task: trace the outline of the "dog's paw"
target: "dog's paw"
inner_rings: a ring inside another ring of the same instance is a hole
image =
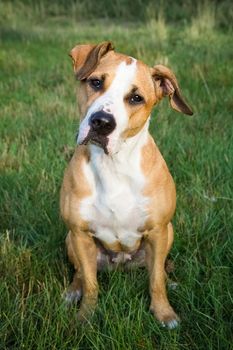
[[[176,290],[179,285],[178,283],[171,280],[168,280],[168,288],[171,290]]]
[[[78,311],[77,316],[77,321],[81,323],[85,323],[89,321],[92,316],[94,312],[94,311],[92,312],[85,310],[82,309]]]
[[[155,312],[155,310],[151,305],[150,310],[154,315],[158,321],[159,321],[162,326],[167,328],[170,330],[177,328],[179,326],[180,320],[179,318],[171,307],[166,311],[161,312],[161,310],[160,308],[160,312]]]
[[[85,323],[89,321],[92,317],[95,311],[96,306],[94,303],[93,305],[89,304],[84,304],[82,303],[80,308],[77,314],[77,320],[82,323]]]
[[[63,297],[64,300],[66,304],[76,303],[81,299],[82,295],[82,292],[79,288],[78,290],[72,290],[64,292]]]

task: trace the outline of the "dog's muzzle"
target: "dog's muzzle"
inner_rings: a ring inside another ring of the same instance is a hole
[[[89,120],[89,123],[90,129],[86,137],[83,141],[82,144],[87,144],[88,142],[93,143],[103,148],[104,152],[108,155],[108,151],[107,147],[109,139],[108,140],[108,135],[110,135],[115,128],[116,127],[116,123],[114,118],[112,114],[107,113],[103,111],[99,111],[92,114]]]

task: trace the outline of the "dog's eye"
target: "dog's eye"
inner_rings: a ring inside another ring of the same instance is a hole
[[[130,96],[129,101],[130,104],[139,104],[143,102],[144,101],[143,97],[137,94],[134,94]]]
[[[103,86],[103,80],[97,79],[90,79],[89,82],[90,86],[95,90],[101,90]]]

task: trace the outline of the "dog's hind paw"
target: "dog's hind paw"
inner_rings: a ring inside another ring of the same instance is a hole
[[[178,288],[179,284],[178,283],[171,280],[168,280],[168,288],[171,290],[176,290]]]
[[[69,291],[69,290],[65,292],[64,291],[63,298],[66,304],[76,303],[81,299],[82,295],[82,291],[81,290],[77,290]]]

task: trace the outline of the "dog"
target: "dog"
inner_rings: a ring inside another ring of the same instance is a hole
[[[97,45],[76,45],[70,53],[76,78],[79,82],[78,97],[80,124],[77,140],[78,145],[65,173],[60,196],[61,215],[69,230],[66,240],[68,256],[75,269],[74,278],[66,293],[66,300],[76,302],[82,298],[78,316],[79,321],[88,319],[96,307],[98,295],[97,271],[107,266],[113,268],[117,266],[145,265],[148,269],[151,301],[150,309],[159,322],[170,329],[175,328],[179,323],[179,318],[169,303],[166,292],[165,261],[173,242],[173,229],[171,221],[176,207],[176,192],[173,179],[160,152],[148,130],[152,108],[164,97],[168,95],[172,109],[192,116],[192,111],[182,97],[175,75],[170,69],[160,64],[151,68],[139,60],[115,51],[111,42],[104,42]]]

